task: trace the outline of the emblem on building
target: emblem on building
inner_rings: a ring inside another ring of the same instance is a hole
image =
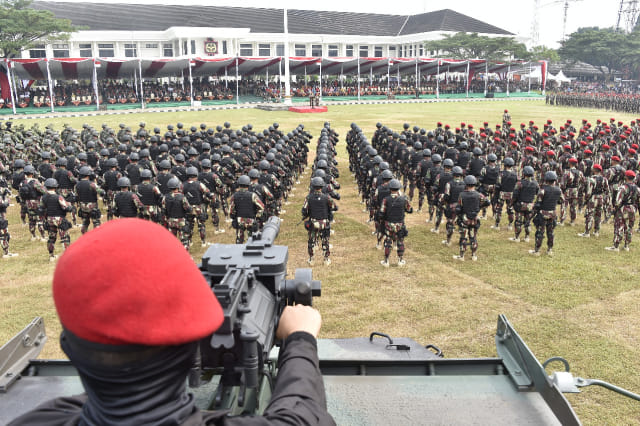
[[[207,38],[204,43],[204,50],[207,55],[212,56],[217,54],[218,52],[218,42],[210,38]]]

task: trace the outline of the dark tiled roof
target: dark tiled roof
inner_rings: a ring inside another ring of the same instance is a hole
[[[413,34],[426,32],[439,31],[466,32],[497,34],[508,36],[513,34],[507,31],[450,9],[445,9],[437,11],[411,16],[402,30],[401,35]]]
[[[283,33],[283,9],[179,5],[159,5],[112,3],[82,3],[39,1],[33,1],[32,8],[52,11],[57,17],[70,19],[74,25],[83,26],[95,31],[125,31],[138,30],[143,31],[164,30],[172,26],[250,28],[252,33]],[[412,16],[304,10],[291,10],[289,12],[289,32],[295,34],[365,35],[378,36],[391,36],[412,34],[433,31],[460,31],[512,35],[509,32],[449,9]]]

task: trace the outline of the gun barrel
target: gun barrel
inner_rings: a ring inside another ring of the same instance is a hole
[[[262,229],[259,241],[266,246],[272,246],[279,233],[281,221],[277,216],[271,216],[265,223]]]

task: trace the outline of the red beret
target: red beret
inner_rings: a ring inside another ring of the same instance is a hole
[[[597,122],[598,124],[602,122],[601,119],[597,119]]]
[[[548,119],[547,122],[548,124],[552,124],[552,120],[550,119]]]
[[[592,150],[588,149],[587,149],[583,152],[587,155],[589,155],[593,154]]]
[[[571,118],[570,120],[569,118],[567,121],[568,124],[571,124],[572,122]]]
[[[552,145],[551,144],[549,140],[543,140],[543,145],[548,146]]]
[[[473,124],[469,124],[467,127],[471,129],[472,128],[474,127]]]
[[[460,126],[461,124],[461,127],[464,127],[466,125],[465,122],[461,122]]]
[[[614,161],[620,162],[620,157],[619,157],[616,155],[615,155],[611,157],[611,160]]]
[[[601,130],[600,132],[599,130],[599,135],[605,135],[605,131]]]
[[[593,136],[589,135],[586,139],[590,141],[593,141]]]
[[[487,136],[486,133],[484,133],[484,132],[480,134],[480,137],[485,138]]]
[[[441,122],[437,122],[437,126],[442,126],[442,123]]]
[[[574,137],[575,135],[575,133],[573,132],[569,132],[569,136]]]
[[[528,146],[524,149],[527,151],[532,152],[534,151],[534,148],[530,146]]]
[[[548,150],[546,153],[547,156],[555,156],[555,152],[552,150]]]
[[[570,150],[571,149],[571,145],[567,144],[562,147],[566,150]]]
[[[513,122],[509,121],[507,123],[510,127],[512,123]]]
[[[534,122],[535,121],[531,120],[530,119],[529,124],[534,124]]]
[[[526,124],[525,123],[521,123],[520,126],[522,127],[526,127]]]
[[[619,136],[621,137],[620,138],[624,140],[625,139],[628,137],[624,134],[623,134]]]
[[[615,120],[615,118],[610,118],[610,122],[614,122]]]
[[[618,143],[614,140],[610,140],[609,143],[610,145],[614,145]]]
[[[567,160],[571,163],[578,163],[578,162],[577,158],[573,157],[572,157]]]
[[[498,136],[495,136],[494,141],[499,141],[502,139]]]
[[[509,111],[506,109],[503,111],[506,113]]]
[[[608,144],[604,144],[603,143],[602,148],[606,150],[610,149],[610,146]]]
[[[515,134],[514,133],[510,133],[509,136],[511,138],[515,138]]]
[[[119,345],[136,344],[152,346],[175,345],[195,341],[212,333],[224,322],[222,309],[211,289],[187,251],[176,237],[160,225],[140,219],[118,219],[106,223],[82,236],[67,249],[58,261],[53,280],[53,294],[57,312],[64,327],[82,339],[102,344]]]
[[[500,124],[496,124],[496,128],[500,128],[502,126]]]
[[[636,154],[636,150],[632,148],[631,147],[628,151],[628,152],[630,155],[634,155]]]
[[[625,177],[628,177],[635,178],[636,176],[635,172],[632,170],[627,170],[625,173]]]
[[[515,147],[516,146],[519,144],[515,141],[513,141],[512,140],[511,145]]]
[[[446,124],[445,127],[447,129],[451,128],[450,127],[450,125]]]
[[[468,133],[469,135],[473,135],[476,133],[472,130],[469,130]],[[471,127],[473,126],[468,126],[469,129],[473,128]]]
[[[622,126],[623,124],[623,122],[622,121],[618,121],[618,126]]]
[[[634,143],[631,145],[631,149],[632,148],[637,150],[639,148],[638,144]]]
[[[562,125],[560,128],[560,131],[564,131],[564,127]]]
[[[486,120],[483,124],[486,126],[489,124]]]
[[[599,164],[595,164],[594,163],[593,168],[598,170],[601,171],[603,170],[602,166]]]
[[[532,138],[530,136],[526,136],[525,141],[530,142],[532,141]]]
[[[584,140],[581,140],[580,143],[581,146],[586,146],[587,144],[588,143]]]
[[[528,131],[527,129],[526,134],[531,135],[532,133],[529,129]]]
[[[545,131],[543,134],[542,132],[542,137],[548,137],[548,135]]]

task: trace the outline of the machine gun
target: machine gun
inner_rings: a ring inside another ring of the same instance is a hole
[[[202,384],[201,378],[218,378],[217,388],[209,405],[209,409],[230,409],[232,414],[249,413],[261,413],[270,399],[275,370],[275,366],[269,355],[275,343],[275,333],[282,310],[288,305],[297,304],[311,305],[313,296],[320,296],[321,286],[319,281],[313,281],[310,269],[297,269],[293,280],[286,280],[288,247],[274,245],[280,226],[280,219],[274,216],[265,223],[261,231],[254,234],[246,244],[213,244],[204,255],[200,268],[222,307],[224,316],[222,326],[209,338],[200,341],[200,358],[190,377],[190,385],[195,388]]]

